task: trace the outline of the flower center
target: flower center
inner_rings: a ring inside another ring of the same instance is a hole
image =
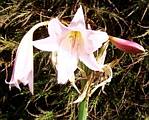
[[[73,50],[78,51],[83,44],[83,39],[82,35],[80,31],[70,31],[69,33],[68,31],[67,38],[69,39],[67,39],[70,43],[71,50]]]
[[[84,40],[81,32],[79,31],[69,31],[63,36],[62,37],[60,42],[60,46],[65,50],[72,53],[73,54],[74,54],[78,55],[82,50],[84,44]]]

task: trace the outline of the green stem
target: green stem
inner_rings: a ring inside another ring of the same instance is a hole
[[[78,116],[78,120],[87,120],[88,112],[88,104],[89,98],[87,95],[84,100],[81,102],[80,101],[79,107],[79,111],[77,112],[79,112]],[[86,80],[82,80],[81,82],[81,86],[83,89],[86,83]]]
[[[79,111],[78,120],[87,120],[88,112],[88,97],[86,97],[81,103],[80,101],[79,107]]]

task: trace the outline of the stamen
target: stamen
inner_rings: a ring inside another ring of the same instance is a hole
[[[72,50],[78,51],[79,48],[80,50],[80,48],[83,44],[83,39],[80,31],[70,31],[67,35],[69,36],[67,36],[70,43],[71,49]]]

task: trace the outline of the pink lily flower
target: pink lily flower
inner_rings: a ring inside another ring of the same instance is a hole
[[[95,58],[93,52],[95,51],[102,46],[103,43],[107,41],[109,37],[108,36],[106,32],[90,30],[86,29],[86,25],[85,23],[83,11],[81,6],[80,6],[71,22],[68,26],[68,27],[63,25],[57,18],[55,18],[50,21],[49,22],[48,27],[48,31],[50,36],[44,39],[40,40],[33,41],[33,45],[37,48],[44,51],[49,51],[56,52],[57,54],[57,60],[56,67],[58,74],[58,78],[57,76],[58,83],[63,84],[64,84],[74,76],[74,72],[77,68],[77,65],[79,60],[82,62],[89,68],[98,72],[100,68],[98,63]]]
[[[137,54],[138,53],[145,52],[144,48],[140,45],[137,43],[130,41],[126,40],[111,36],[109,36],[109,39],[112,43],[114,45],[119,49],[125,52],[130,53]]]
[[[24,84],[22,85],[28,85],[29,87],[30,92],[33,94],[33,44],[32,46],[33,35],[34,31],[41,26],[46,25],[47,25],[47,22],[42,22],[40,23],[39,23],[32,27],[25,35],[22,39],[18,47],[17,51],[14,65],[12,74],[10,82],[7,82],[6,80],[7,85],[8,83],[10,88],[14,86],[18,88],[19,89],[20,89],[19,84],[22,83]]]

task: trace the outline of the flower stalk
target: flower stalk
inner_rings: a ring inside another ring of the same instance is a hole
[[[83,101],[79,103],[79,107],[78,116],[78,120],[87,120],[88,112],[88,107],[89,97],[87,94]],[[85,80],[81,80],[81,88],[85,88],[84,87],[87,83],[87,81]]]
[[[88,112],[88,104],[89,98],[87,95],[83,101],[79,103],[79,109],[78,120],[87,120]]]

